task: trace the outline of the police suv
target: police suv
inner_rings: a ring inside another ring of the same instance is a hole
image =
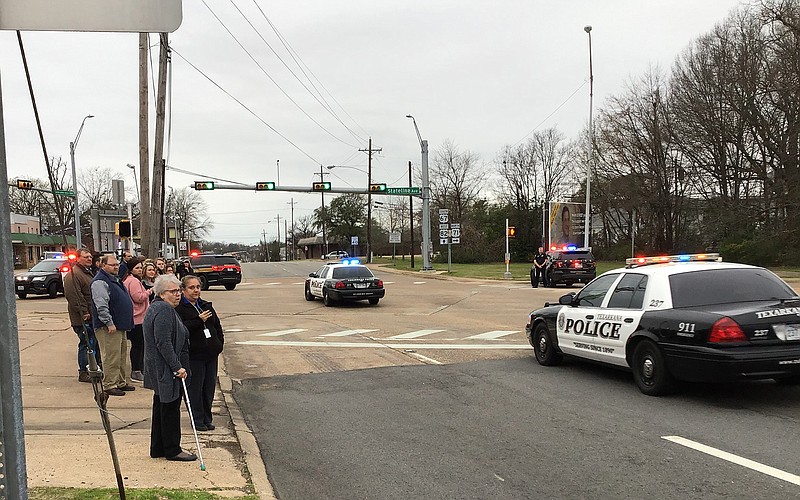
[[[626,267],[602,274],[578,292],[562,296],[557,305],[547,305],[529,314],[526,332],[538,362],[545,366],[557,365],[565,354],[630,369],[638,388],[645,394],[655,396],[668,393],[676,380],[706,382],[771,378],[782,384],[800,384],[800,297],[782,280],[769,270],[749,265],[722,262],[717,254],[697,254],[627,259]]]
[[[331,306],[340,301],[368,300],[371,305],[377,305],[380,299],[386,295],[382,280],[375,277],[369,268],[360,264],[357,259],[344,259],[339,263],[335,264],[329,263],[323,266],[316,272],[310,273],[304,283],[304,293],[306,300],[311,301],[321,297],[325,306]]]

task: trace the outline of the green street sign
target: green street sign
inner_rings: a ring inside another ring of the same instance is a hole
[[[417,195],[421,193],[420,187],[387,187],[385,193],[388,195]]]
[[[66,196],[69,197],[73,197],[75,196],[75,192],[70,190],[55,190],[52,192],[56,195]]]

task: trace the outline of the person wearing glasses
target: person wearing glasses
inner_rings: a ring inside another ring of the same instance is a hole
[[[181,282],[173,275],[165,274],[156,278],[153,288],[156,297],[150,305],[144,317],[143,328],[145,351],[144,356],[144,387],[154,390],[151,424],[150,457],[155,458],[163,457],[173,461],[196,461],[196,456],[183,450],[181,446],[180,409],[182,390],[181,379],[187,379],[189,363],[189,333],[175,310],[181,299]]]
[[[218,358],[223,349],[224,335],[220,320],[211,303],[200,298],[201,284],[199,278],[190,274],[181,280],[183,295],[176,310],[190,333],[190,374],[188,391],[196,430],[201,431],[215,430],[212,420],[212,408],[217,380]]]
[[[92,306],[92,321],[103,361],[103,390],[109,396],[124,396],[127,391],[132,391],[136,388],[130,384],[126,333],[134,328],[133,304],[127,289],[117,277],[119,264],[115,255],[107,254],[100,257],[100,267],[91,284]]]

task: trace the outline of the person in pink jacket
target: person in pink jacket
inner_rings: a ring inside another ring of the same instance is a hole
[[[131,260],[128,265],[129,270],[129,274],[124,278],[123,283],[128,290],[133,303],[134,321],[134,329],[128,332],[128,338],[131,342],[130,354],[131,368],[131,379],[139,381],[143,381],[144,349],[144,345],[142,325],[146,311],[150,303],[150,298],[153,289],[147,290],[142,283],[144,258],[137,258]]]

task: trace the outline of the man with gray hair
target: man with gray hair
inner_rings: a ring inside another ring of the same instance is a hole
[[[92,320],[103,361],[103,389],[106,394],[116,396],[124,396],[126,391],[132,391],[136,388],[131,385],[129,377],[126,332],[134,328],[133,313],[133,303],[127,290],[117,277],[119,264],[115,255],[107,254],[100,257],[100,267],[91,284],[92,304]]]

